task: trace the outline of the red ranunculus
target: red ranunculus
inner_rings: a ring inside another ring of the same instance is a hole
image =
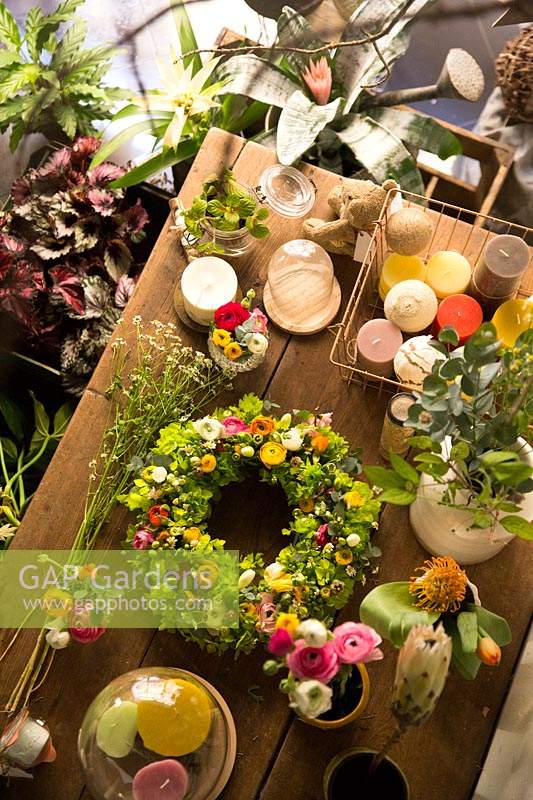
[[[214,316],[214,321],[217,328],[223,329],[229,331],[233,331],[239,325],[246,321],[250,316],[250,312],[237,302],[230,302],[216,309]]]
[[[148,516],[151,524],[155,526],[161,525],[163,520],[164,519],[169,517],[169,510],[165,508],[159,504],[151,507],[148,511]]]

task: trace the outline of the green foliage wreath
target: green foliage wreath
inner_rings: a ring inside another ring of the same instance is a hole
[[[135,549],[183,548],[206,554],[224,549],[225,542],[208,533],[208,521],[213,504],[219,500],[223,486],[244,480],[252,470],[259,470],[260,480],[281,486],[292,511],[292,520],[283,533],[293,540],[281,550],[275,562],[266,566],[261,553],[249,553],[240,560],[239,603],[239,627],[225,629],[223,620],[206,619],[206,629],[182,632],[212,652],[223,652],[229,648],[249,653],[260,640],[267,639],[281,613],[295,615],[300,619],[313,616],[330,622],[333,614],[347,603],[356,581],[363,581],[371,559],[381,554],[370,542],[372,530],[377,528],[380,503],[367,484],[356,479],[361,465],[345,439],[331,429],[331,415],[302,412],[276,417],[270,414],[272,405],[249,393],[235,406],[217,410],[212,416],[189,422],[174,422],[161,430],[157,444],[145,462],[136,463],[137,475],[129,492],[120,499],[131,510],[140,512],[136,524],[129,528],[128,540]],[[171,620],[166,618],[162,627],[172,627]]]

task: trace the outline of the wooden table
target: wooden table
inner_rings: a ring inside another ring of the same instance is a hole
[[[322,773],[334,753],[351,746],[379,747],[392,726],[389,701],[396,652],[386,643],[384,661],[370,665],[371,696],[367,711],[357,725],[326,733],[306,725],[295,717],[273,679],[262,675],[263,654],[260,650],[235,662],[231,653],[223,657],[209,656],[177,635],[147,630],[112,630],[92,646],[73,645],[57,655],[47,682],[34,699],[31,712],[49,722],[58,752],[57,762],[37,768],[34,781],[16,780],[1,796],[7,800],[89,800],[76,754],[77,731],[90,701],[112,678],[141,665],[168,665],[193,670],[214,684],[229,702],[238,729],[238,754],[234,772],[222,796],[226,800],[322,799]],[[409,732],[393,754],[408,776],[414,800],[466,800],[477,777],[525,634],[532,607],[526,589],[531,559],[526,542],[516,540],[492,561],[468,569],[489,609],[508,618],[515,638],[504,651],[499,669],[482,668],[476,681],[468,684],[452,673],[437,709],[427,726]],[[343,383],[328,357],[333,337],[328,331],[312,337],[292,337],[274,328],[266,361],[255,371],[238,377],[232,398],[251,390],[278,402],[282,411],[305,407],[334,412],[334,427],[362,449],[365,463],[378,463],[377,445],[387,399]],[[110,352],[108,348],[98,367],[17,534],[13,548],[70,548],[83,513],[88,467],[106,424]],[[281,529],[290,516],[282,492],[251,480],[241,485],[227,488],[214,513],[211,528],[241,551],[260,550],[273,557],[282,545]],[[175,320],[171,294],[184,259],[169,220],[160,236],[125,314],[126,322],[137,313],[145,319]],[[203,177],[225,165],[231,165],[240,181],[255,185],[262,170],[276,160],[274,152],[217,130],[210,131],[180,193],[185,204],[198,192]],[[356,619],[361,598],[378,581],[406,579],[426,556],[410,530],[406,510],[387,507],[374,542],[382,549],[378,575],[357,589],[341,617]],[[270,238],[258,243],[236,266],[242,288],[262,291],[270,255],[282,242],[299,236],[301,221],[274,219]],[[37,633],[25,630],[0,667],[2,702],[6,699],[33,647]],[[327,193],[341,179],[334,174],[303,166],[319,188],[313,216],[325,215]],[[128,514],[118,507],[101,534],[99,548],[120,547]],[[358,266],[348,258],[338,258],[335,266],[346,303]],[[183,328],[183,338],[199,348],[206,346],[201,336]]]

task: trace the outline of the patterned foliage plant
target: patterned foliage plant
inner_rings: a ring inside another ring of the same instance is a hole
[[[0,308],[16,320],[25,335],[29,335],[36,344],[60,347],[62,369],[81,377],[93,368],[134,287],[134,277],[138,269],[130,248],[143,238],[148,216],[140,201],[133,205],[125,204],[123,190],[111,189],[108,183],[123,174],[123,169],[107,162],[88,170],[90,159],[100,146],[99,140],[83,136],[71,147],[55,151],[41,168],[31,170],[12,184],[12,210],[2,217],[0,232]]]

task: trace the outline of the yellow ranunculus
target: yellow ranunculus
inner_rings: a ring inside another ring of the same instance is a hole
[[[353,555],[349,547],[343,547],[336,552],[335,559],[337,564],[345,566],[350,564],[353,560]]]
[[[276,620],[276,628],[283,628],[287,630],[291,636],[295,636],[294,635],[300,623],[298,616],[294,613],[287,613],[281,612],[278,616]]]
[[[43,600],[43,607],[48,615],[57,618],[59,618],[67,616],[73,608],[74,602],[72,595],[68,592],[59,588],[54,587],[47,590],[44,595]]]
[[[186,542],[191,543],[200,539],[201,535],[201,530],[197,527],[190,527],[184,530],[183,536],[183,540]]]
[[[364,499],[357,490],[353,490],[344,494],[344,500],[346,505],[350,508],[356,508],[360,507],[364,504],[365,500]]]
[[[224,348],[232,342],[231,335],[228,331],[222,329],[214,329],[212,336],[213,343],[217,346]]]
[[[272,580],[268,583],[269,587],[274,593],[278,593],[289,592],[294,589],[292,582],[292,578],[286,574]]]
[[[287,451],[282,445],[276,442],[267,442],[260,448],[259,455],[261,460],[264,465],[269,468],[279,465],[285,461]]]
[[[239,344],[236,342],[231,342],[224,347],[224,354],[227,358],[231,360],[235,360],[241,356],[243,351]]]
[[[216,467],[217,462],[215,456],[211,454],[207,454],[202,457],[200,464],[200,470],[205,473],[209,473],[213,471]]]

